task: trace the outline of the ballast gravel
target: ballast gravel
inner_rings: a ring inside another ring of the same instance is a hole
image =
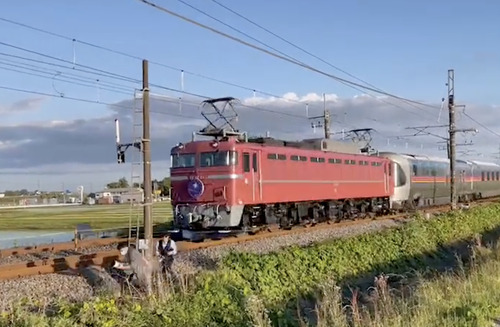
[[[176,257],[173,268],[180,275],[194,274],[205,269],[211,270],[216,268],[221,258],[231,251],[246,252],[263,254],[275,251],[293,245],[305,246],[330,239],[353,236],[365,233],[373,232],[400,225],[401,221],[387,220],[381,220],[364,224],[348,225],[336,228],[314,229],[308,232],[284,235],[236,244],[231,244],[185,252],[179,252]],[[14,280],[0,281],[0,311],[5,309],[15,301],[25,297],[46,301],[50,301],[57,298],[73,301],[85,301],[93,296],[92,286],[81,276],[57,274],[50,274],[41,276],[32,276]],[[86,253],[114,248],[113,244],[108,246],[89,249],[85,249]],[[7,264],[14,263],[16,259],[6,260],[9,258],[5,258],[0,264]],[[24,261],[27,256],[22,256]]]

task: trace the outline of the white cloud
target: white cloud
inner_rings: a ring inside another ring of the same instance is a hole
[[[38,110],[46,99],[47,98],[41,97],[34,98],[29,98],[18,101],[10,104],[2,105],[0,103],[0,114],[12,114],[21,113],[27,111]]]

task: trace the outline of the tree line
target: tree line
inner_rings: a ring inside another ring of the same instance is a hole
[[[161,196],[169,196],[170,188],[170,177],[166,177],[161,180],[156,179],[152,180],[152,191],[159,190]],[[125,188],[129,188],[130,186],[128,181],[124,176],[117,181],[108,183],[106,186],[108,189]],[[143,183],[134,183],[131,187],[137,188],[144,188]]]

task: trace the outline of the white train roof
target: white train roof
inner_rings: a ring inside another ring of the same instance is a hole
[[[449,163],[449,159],[448,158],[428,156],[424,155],[417,155],[400,153],[388,152],[381,152],[381,154],[392,154],[400,156],[406,159],[413,160],[433,161],[434,162]],[[500,168],[500,165],[499,165],[495,163],[478,161],[479,160],[472,160],[456,159],[456,162],[459,163],[470,165],[474,165],[492,167]]]
[[[418,155],[402,154],[402,156],[408,159],[419,160],[433,161],[436,162],[449,163],[449,160],[445,158],[439,157],[435,157],[422,155]]]
[[[470,161],[470,162],[477,165],[483,166],[487,166],[499,168],[500,166],[500,165],[493,163],[489,162],[485,162],[473,160]]]

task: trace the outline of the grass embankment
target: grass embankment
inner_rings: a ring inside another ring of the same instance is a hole
[[[77,224],[88,223],[94,229],[119,228],[129,226],[129,219],[132,213],[132,226],[136,225],[137,217],[139,214],[139,221],[142,225],[142,207],[134,207],[131,212],[130,204],[114,204],[112,205],[94,205],[90,206],[86,205],[79,206],[30,208],[24,208],[0,209],[0,230],[74,230]],[[153,219],[154,223],[164,223],[172,220],[172,210],[170,202],[156,202],[153,206]]]
[[[474,238],[478,234],[490,233],[500,227],[500,204],[487,207],[476,208],[464,213],[459,212],[439,217],[429,221],[418,219],[399,228],[345,239],[339,239],[303,248],[293,247],[276,253],[261,255],[235,253],[227,256],[215,271],[201,273],[195,277],[189,290],[162,292],[158,298],[150,302],[141,302],[125,300],[118,305],[114,300],[99,299],[85,304],[64,305],[55,315],[49,318],[33,312],[32,308],[17,309],[12,315],[4,314],[4,321],[17,321],[19,326],[50,324],[60,326],[80,325],[107,326],[139,325],[146,326],[246,326],[253,325],[300,326],[299,317],[316,320],[323,326],[330,326],[337,322],[345,324],[346,312],[342,311],[339,293],[326,285],[360,285],[360,281],[366,281],[383,272],[403,273],[412,269],[423,272],[427,267],[438,266],[444,262],[449,263],[459,245],[456,241]],[[499,280],[492,272],[500,266],[500,260],[495,260],[480,266],[470,274],[454,277],[442,277],[436,280],[423,281],[412,296],[407,301],[394,299],[375,302],[374,312],[388,318],[389,325],[434,326],[461,326],[460,322],[476,319],[480,322],[497,316],[500,298]],[[370,325],[379,318],[365,318],[358,326]],[[307,307],[314,308],[317,303],[321,314],[302,310]],[[326,290],[326,298],[320,299],[320,290]],[[383,304],[392,303],[390,309]]]
[[[500,318],[500,251],[497,247],[492,253],[484,253],[479,255],[473,263],[466,268],[428,280],[423,277],[412,286],[402,289],[408,293],[401,296],[401,289],[387,287],[383,280],[374,287],[370,294],[364,294],[371,299],[364,305],[351,304],[349,315],[346,314],[346,307],[342,300],[339,290],[335,285],[323,284],[315,296],[317,303],[317,311],[315,319],[318,327],[334,326],[339,327],[349,327],[348,315],[354,326],[401,326],[426,327],[493,326],[493,322]],[[478,250],[490,252],[483,247]]]

